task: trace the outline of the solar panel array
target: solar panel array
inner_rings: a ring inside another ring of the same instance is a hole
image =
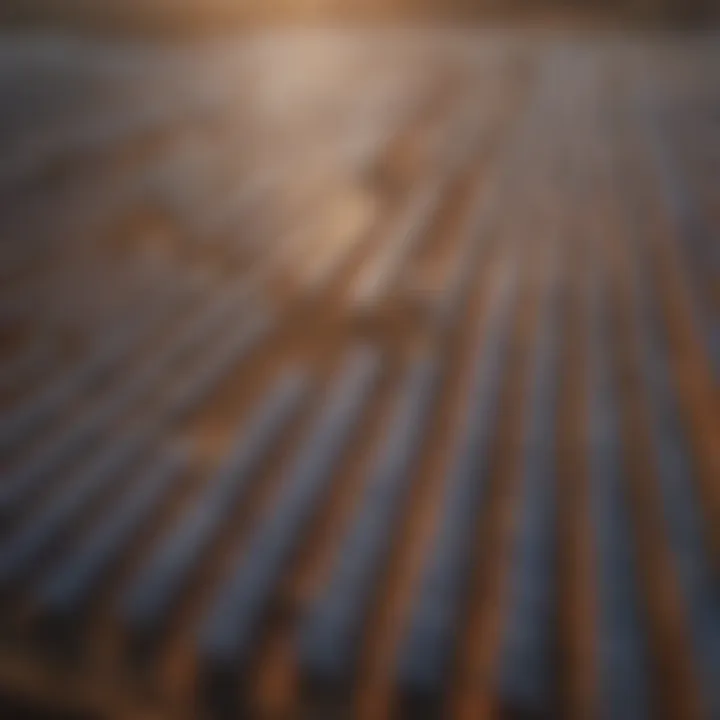
[[[31,707],[50,717],[589,717],[720,717],[720,604],[716,590],[720,519],[720,174],[720,54],[717,39],[553,38],[538,33],[299,34],[166,46],[51,38],[0,42],[2,289],[0,397],[0,705],[7,714]]]

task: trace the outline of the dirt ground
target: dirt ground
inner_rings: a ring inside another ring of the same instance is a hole
[[[714,0],[524,0],[126,0],[65,0],[58,2],[43,0],[5,0],[0,8],[0,24],[9,27],[35,28],[39,27],[120,34],[133,33],[196,35],[199,31],[214,34],[245,28],[332,25],[355,27],[359,24],[377,27],[398,26],[485,26],[489,23],[550,27],[576,26],[704,27],[708,21],[720,21],[720,9]]]

